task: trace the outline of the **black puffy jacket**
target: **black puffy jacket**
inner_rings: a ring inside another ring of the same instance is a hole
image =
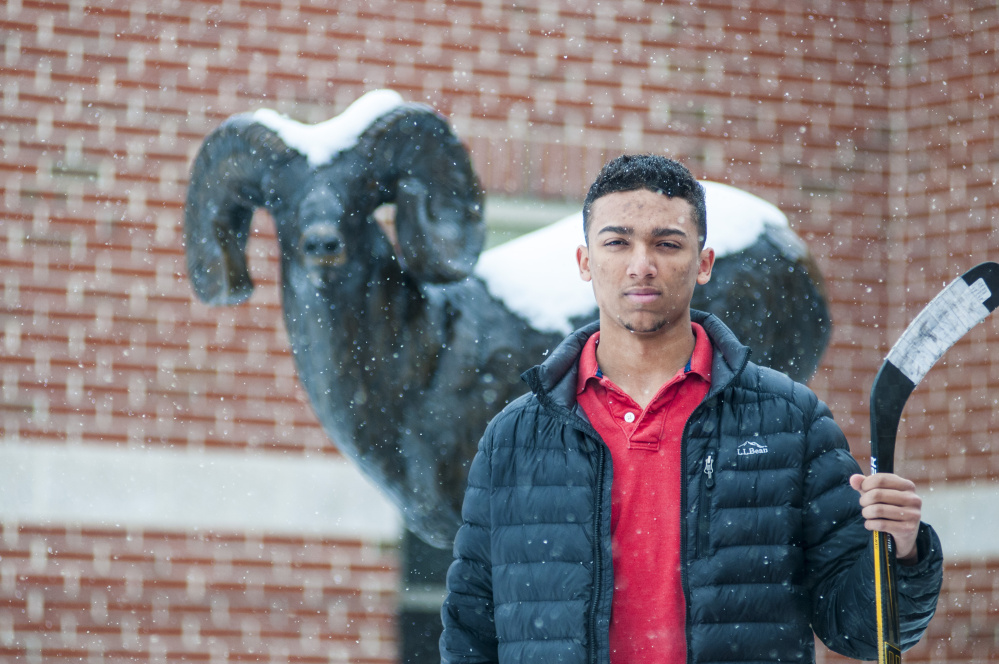
[[[860,470],[828,409],[809,389],[776,372],[748,362],[748,351],[716,317],[692,312],[713,342],[712,387],[688,422],[682,441],[686,475],[682,495],[682,580],[687,609],[688,662],[813,662],[815,633],[834,651],[860,659],[877,659],[871,534],[863,528],[857,494],[847,480]],[[470,470],[461,526],[454,543],[455,561],[448,572],[441,647],[442,662],[609,662],[608,632],[613,586],[610,527],[612,470],[611,455],[575,401],[578,358],[587,338],[597,329],[594,324],[569,336],[545,363],[524,373],[532,392],[511,403],[488,426]],[[919,564],[898,569],[903,648],[915,644],[934,613],[942,578],[942,555],[936,534],[924,523],[919,534]],[[715,473],[703,472],[709,458]]]

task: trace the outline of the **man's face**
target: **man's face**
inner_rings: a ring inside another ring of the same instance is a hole
[[[688,320],[690,302],[696,284],[709,281],[715,254],[711,248],[700,249],[692,207],[685,199],[673,198],[644,189],[611,193],[599,198],[592,203],[587,239],[588,245],[577,248],[577,257],[581,278],[592,283],[600,314],[601,330],[612,323],[635,333],[650,335]]]

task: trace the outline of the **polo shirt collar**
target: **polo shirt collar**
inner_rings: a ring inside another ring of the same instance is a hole
[[[695,336],[695,346],[693,352],[686,365],[680,372],[685,375],[693,373],[710,383],[713,354],[711,342],[704,328],[696,322],[692,322],[691,326]],[[596,357],[596,347],[599,342],[600,332],[596,331],[587,340],[580,355],[576,389],[577,396],[586,389],[587,382],[591,379],[599,380],[603,378]]]

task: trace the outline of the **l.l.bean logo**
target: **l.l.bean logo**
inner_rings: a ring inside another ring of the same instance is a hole
[[[740,456],[748,456],[760,454],[765,454],[769,452],[768,447],[759,443],[752,441],[747,441],[738,446],[737,453]]]

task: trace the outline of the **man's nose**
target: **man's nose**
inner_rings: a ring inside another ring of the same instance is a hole
[[[656,266],[652,255],[646,247],[639,245],[634,247],[629,262],[629,276],[641,278],[655,276],[656,272]]]

